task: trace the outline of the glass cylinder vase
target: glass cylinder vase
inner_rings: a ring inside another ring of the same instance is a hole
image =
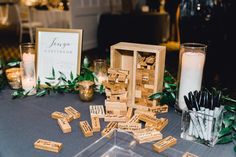
[[[34,88],[36,85],[35,67],[35,44],[31,43],[25,43],[20,45],[20,50],[22,62],[21,63],[21,77],[22,87],[25,91],[26,92],[30,92],[27,94],[31,95],[36,93],[35,92]]]
[[[107,67],[106,60],[104,59],[98,59],[94,60],[94,72],[96,77],[95,80],[96,89],[99,90],[101,85],[102,85],[102,84],[107,78]]]
[[[195,90],[199,91],[201,89],[203,70],[205,61],[206,51],[207,46],[203,44],[197,43],[185,43],[181,45],[180,50],[179,59],[178,80],[178,89],[176,105],[176,109],[181,111],[182,110],[186,108],[186,104],[184,100],[184,95],[186,95],[191,91],[195,91]]]

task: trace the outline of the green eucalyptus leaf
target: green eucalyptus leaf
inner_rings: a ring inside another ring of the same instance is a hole
[[[236,140],[236,133],[232,135],[232,137],[235,141]]]
[[[52,86],[49,82],[45,82],[46,85],[50,87]]]
[[[52,68],[52,75],[54,79],[55,77],[55,71],[53,67]]]
[[[149,100],[150,98],[152,100],[161,98],[163,94],[162,92],[158,92],[160,93],[156,93],[149,96]]]
[[[32,89],[28,91],[23,95],[23,97],[27,97],[29,94],[33,89]]]
[[[65,79],[66,79],[66,78],[65,74],[60,71],[59,72],[61,77]]]
[[[234,122],[234,125],[233,123],[232,127],[234,130],[235,132],[236,130],[236,122]]]
[[[236,146],[234,146],[234,151],[236,154]]]
[[[224,120],[232,120],[232,121],[236,118],[234,113],[229,112],[225,114],[224,115]]]
[[[225,128],[222,128],[220,132],[219,133],[219,137],[222,137],[228,135],[232,133],[232,129],[229,127]]]
[[[70,74],[70,79],[73,80],[74,78],[72,71]]]
[[[230,136],[226,136],[221,138],[220,138],[217,143],[218,144],[225,144],[229,143],[233,141],[231,137]]]
[[[225,118],[223,121],[223,123],[226,128],[232,125],[233,124],[233,120],[232,120]]]
[[[55,78],[53,77],[45,77],[46,79],[51,80],[55,80]]]
[[[236,112],[236,106],[234,105],[228,105],[224,107],[227,111]]]
[[[43,96],[47,94],[46,90],[43,90],[39,92],[35,95],[38,97],[39,97]]]

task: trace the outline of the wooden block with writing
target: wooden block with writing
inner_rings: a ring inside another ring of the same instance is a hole
[[[139,115],[144,114],[155,118],[156,117],[156,113],[155,112],[151,112],[149,111],[136,109],[135,112],[135,114],[141,114]]]
[[[132,118],[127,122],[130,123],[139,123],[139,116],[141,115],[137,114],[134,114]]]
[[[125,102],[121,102],[113,101],[105,100],[105,104],[106,108],[109,107],[110,108],[123,110],[127,110],[127,103]]]
[[[52,113],[51,116],[53,119],[57,119],[64,118],[69,122],[71,122],[73,120],[73,116],[69,115],[68,114],[56,111]]]
[[[133,108],[129,107],[127,112],[126,115],[127,119],[130,120],[133,114]]]
[[[187,152],[186,151],[182,157],[199,157],[197,155]]]
[[[168,111],[168,105],[163,105],[161,106],[157,106],[151,107],[150,106],[149,111],[161,113],[167,113]]]
[[[121,115],[126,115],[127,113],[127,111],[125,110],[114,109],[106,108],[106,114],[110,114]]]
[[[79,125],[80,123],[80,127],[85,137],[88,137],[93,136],[93,131],[88,122],[86,121],[80,121]]]
[[[168,119],[164,118],[160,118],[159,121],[161,122],[157,125],[156,129],[159,131],[163,130],[166,126],[168,123]]]
[[[63,132],[63,133],[67,133],[71,132],[71,127],[67,120],[65,118],[62,118],[57,120],[58,122],[58,124]]]
[[[58,153],[62,148],[63,144],[58,142],[51,141],[42,139],[38,139],[34,144],[34,148],[44,150]]]
[[[151,117],[147,115],[143,114],[142,113],[139,117],[139,120],[143,121],[147,123],[153,123],[154,125],[158,125],[159,121],[157,118]]]
[[[154,144],[153,145],[153,149],[159,153],[176,144],[177,143],[177,139],[171,136],[169,136],[165,138],[160,141],[159,141]]]
[[[74,119],[76,119],[80,118],[80,112],[77,111],[77,110],[70,106],[66,107],[65,106],[64,110],[67,114],[73,116]]]
[[[104,120],[106,122],[112,122],[110,121],[117,122],[126,122],[127,121],[127,117],[123,115],[116,115],[110,114],[106,114]]]
[[[140,130],[141,128],[141,123],[118,123],[118,129],[125,130],[123,131],[131,132],[136,130]]]
[[[100,122],[98,117],[92,116],[91,119],[92,126],[93,132],[99,132],[101,129]]]
[[[104,118],[105,116],[104,106],[102,105],[91,105],[89,106],[90,112],[90,116],[92,116],[90,117],[95,116],[99,118]]]
[[[159,140],[163,138],[163,136],[160,132],[155,130],[155,129],[151,130],[147,130],[146,132],[139,133],[135,133],[134,135],[134,138],[141,144],[143,143],[156,141]]]
[[[113,132],[116,127],[117,129],[118,123],[116,122],[111,122],[107,124],[107,125],[101,133],[102,136],[107,136],[108,138],[112,135],[112,131]]]

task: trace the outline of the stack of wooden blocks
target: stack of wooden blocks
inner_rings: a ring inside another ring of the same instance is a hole
[[[110,117],[119,116],[125,116],[127,112],[128,93],[128,89],[129,78],[128,80],[129,71],[125,70],[117,69],[110,68],[109,70],[108,68],[108,81],[103,83],[103,84],[105,88],[106,97],[107,97],[105,101],[106,113],[105,121],[112,121],[110,120],[109,119],[109,115]]]

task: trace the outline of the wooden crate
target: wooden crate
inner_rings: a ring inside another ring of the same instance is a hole
[[[131,107],[148,110],[147,109],[150,107],[156,106],[157,101],[152,101],[148,100],[148,96],[152,94],[157,92],[161,92],[163,87],[164,70],[165,62],[165,56],[166,50],[165,46],[150,45],[122,42],[116,44],[111,46],[111,68],[119,68],[125,70],[129,70],[130,74],[129,75],[128,98],[128,106]],[[146,64],[147,59],[154,59],[154,63],[152,64],[145,65],[140,62],[140,55]]]

